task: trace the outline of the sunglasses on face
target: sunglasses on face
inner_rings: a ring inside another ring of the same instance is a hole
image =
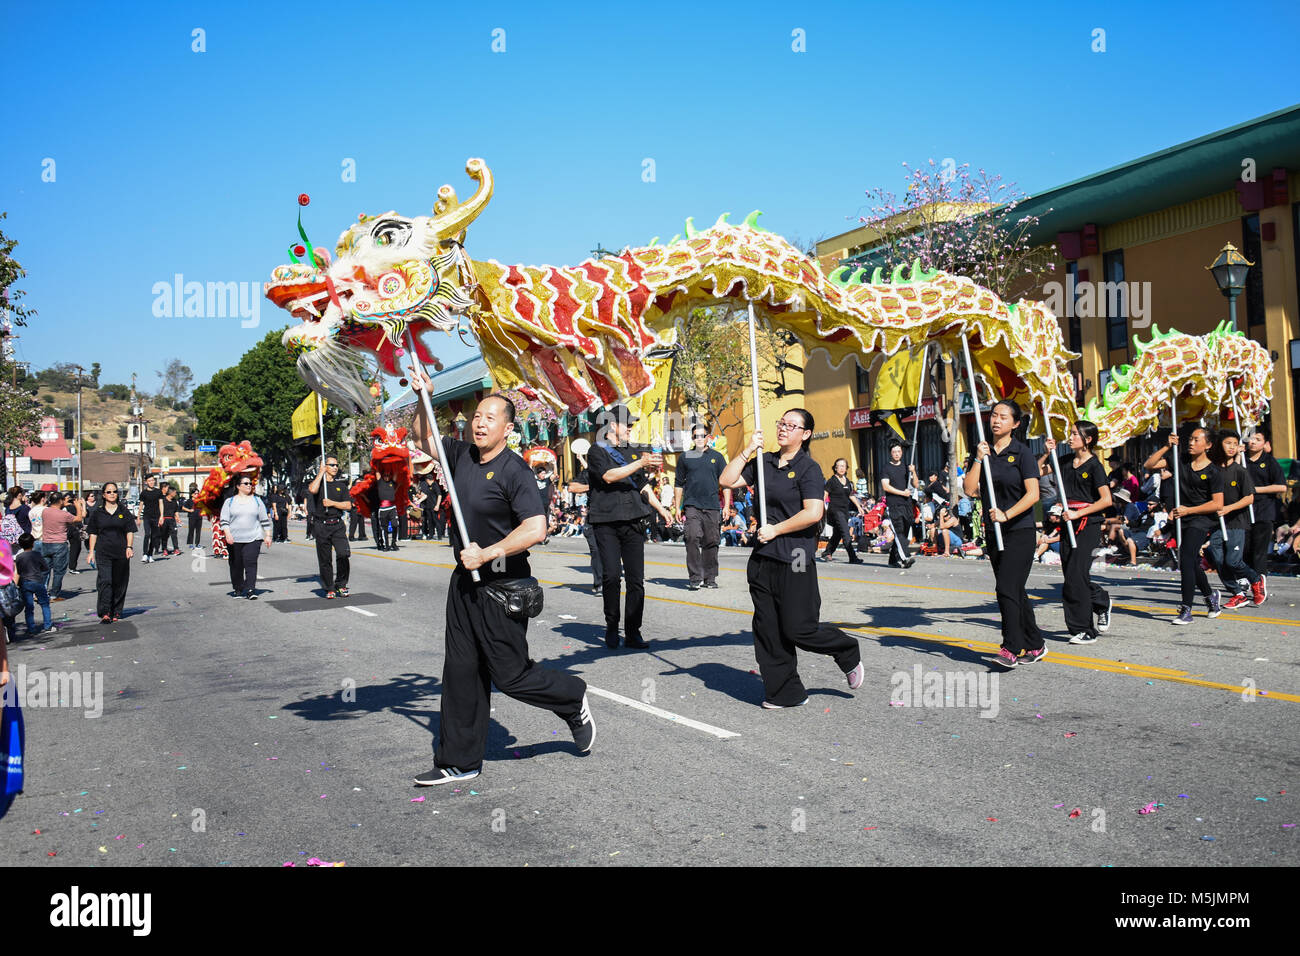
[[[777,423],[777,431],[790,430],[804,430],[805,426],[801,423],[793,423],[782,420]]]

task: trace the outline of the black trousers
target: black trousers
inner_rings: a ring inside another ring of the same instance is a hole
[[[81,533],[81,523],[70,525],[68,531],[69,554],[68,567],[71,570],[76,570],[76,566],[79,559],[82,548]]]
[[[257,541],[242,543],[236,542],[228,545],[229,570],[232,588],[238,592],[251,591],[256,587],[257,567],[262,541]]]
[[[348,533],[347,536],[349,541],[354,540],[365,540],[365,519],[358,509],[353,508],[349,513]]]
[[[435,749],[435,767],[477,771],[482,766],[490,725],[490,694],[492,685],[510,697],[568,718],[579,713],[586,690],[585,681],[571,674],[543,668],[530,659],[526,636],[527,622],[512,620],[498,603],[486,595],[464,570],[456,569],[449,583],[445,617],[445,654],[438,739]]]
[[[603,568],[601,556],[593,525],[585,521],[582,526],[583,534],[589,548],[592,563],[593,585],[599,585],[603,587]]]
[[[188,522],[187,539],[187,546],[202,546],[202,517],[196,519],[191,517]]]
[[[1246,539],[1246,561],[1254,571],[1262,575],[1267,573],[1269,552],[1274,533],[1273,522],[1266,520],[1258,520],[1249,527]]]
[[[141,522],[144,534],[144,555],[153,556],[161,547],[161,529],[158,523],[158,515],[151,516],[147,513],[142,516]]]
[[[159,536],[162,551],[179,551],[177,532],[177,523],[175,519],[168,519],[163,522]]]
[[[644,605],[644,547],[646,540],[640,521],[618,521],[593,525],[602,565],[602,588],[607,644],[617,644],[620,619],[620,572],[625,580],[627,592],[623,623],[626,639],[634,642],[642,639],[641,633]]]
[[[904,560],[910,558],[908,543],[913,522],[913,507],[910,500],[896,504],[891,502],[887,506],[887,512],[892,524],[896,544],[890,549],[889,565],[898,565]]]
[[[321,583],[326,591],[333,591],[347,586],[349,578],[350,564],[350,548],[344,529],[344,524],[341,518],[328,521],[315,520],[315,537]],[[337,573],[334,567],[335,559],[337,563]]]
[[[1101,522],[1099,514],[1088,515],[1084,529],[1076,528],[1077,549],[1071,547],[1067,531],[1062,535],[1060,543],[1062,566],[1064,574],[1063,595],[1064,616],[1067,629],[1071,635],[1088,634],[1095,637],[1098,633],[1094,625],[1094,614],[1104,613],[1110,605],[1108,593],[1091,580],[1090,573],[1093,551],[1100,546]]]
[[[831,510],[826,514],[832,527],[832,532],[822,556],[830,558],[841,540],[851,562],[859,559],[852,544],[851,535],[848,526],[849,512]],[[897,524],[894,530],[897,534]],[[896,554],[893,561],[896,563]]]
[[[435,533],[438,540],[442,540],[447,533],[448,523],[448,519],[439,508],[434,517],[434,521]]]
[[[1014,654],[1043,647],[1044,642],[1037,626],[1026,587],[1036,548],[1037,529],[1030,527],[1012,531],[1003,528],[1004,549],[999,550],[991,533],[988,538],[993,545],[988,551],[995,576],[996,594],[1002,621],[1002,645]]]
[[[754,603],[753,630],[756,657],[768,701],[781,706],[795,706],[807,699],[807,692],[797,672],[796,648],[833,656],[841,670],[847,673],[856,667],[861,658],[859,643],[834,625],[819,623],[820,598],[814,561],[801,562],[799,571],[793,565],[751,554],[747,569],[749,589]]]
[[[1215,529],[1214,525],[1184,519],[1179,537],[1179,566],[1181,582],[1181,605],[1192,608],[1197,590],[1205,597],[1208,606],[1213,591],[1201,563],[1200,550],[1207,542]]]
[[[688,576],[692,583],[715,584],[718,573],[718,554],[721,537],[720,532],[720,511],[699,509],[693,506],[686,506],[684,510],[684,531]]]
[[[426,539],[432,539],[434,535],[434,515],[432,507],[426,507],[422,509],[421,522],[421,534]]]
[[[273,522],[273,542],[288,542],[288,514],[280,514]]]
[[[130,576],[130,561],[125,558],[96,558],[97,580],[97,616],[121,617]]]
[[[372,531],[377,545],[381,548],[395,547],[398,534],[399,517],[395,506],[390,506],[386,508],[377,508],[372,514]]]

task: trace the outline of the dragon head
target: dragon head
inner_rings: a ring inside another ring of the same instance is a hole
[[[263,460],[252,450],[250,442],[246,440],[237,444],[226,444],[218,451],[218,459],[219,467],[231,477],[250,475],[256,482],[260,476],[260,471],[263,466]]]
[[[281,341],[296,359],[299,372],[312,388],[338,405],[360,412],[371,404],[369,356],[373,355],[384,372],[399,375],[398,360],[407,344],[405,338],[408,329],[413,334],[420,360],[442,367],[419,338],[430,329],[453,330],[470,307],[476,279],[462,245],[467,226],[480,214],[492,196],[493,178],[482,159],[470,159],[465,170],[478,185],[474,195],[462,204],[449,184],[441,188],[431,216],[408,218],[390,212],[376,216],[363,216],[340,236],[333,261],[325,249],[302,250],[308,261],[278,266],[265,286],[266,297],[301,321],[285,331]]]

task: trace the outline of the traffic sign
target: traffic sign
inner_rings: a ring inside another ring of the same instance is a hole
[[[218,448],[217,444],[199,444],[197,451],[205,453],[213,453],[217,452]]]

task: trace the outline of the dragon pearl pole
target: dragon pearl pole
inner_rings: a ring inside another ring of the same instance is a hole
[[[1246,464],[1244,422],[1240,413],[1235,392],[1235,386],[1229,376],[1228,381],[1233,413],[1240,431],[1239,454],[1239,462],[1244,468]],[[1248,506],[1251,523],[1255,523],[1255,514],[1253,504]]]
[[[1068,502],[1065,496],[1065,492],[1062,471],[1058,457],[1054,451],[1049,451],[1048,455],[1053,463],[1056,476],[1058,491],[1058,497],[1062,504],[1062,514],[1072,548],[1077,550],[1078,546],[1072,523],[1065,517],[1064,513],[1068,508]],[[1046,436],[1052,437],[1052,433],[1047,404],[1044,400],[1041,404],[1044,420]]]
[[[928,361],[929,344],[927,343],[923,352],[921,371],[921,385],[918,389],[918,396],[912,448],[910,455],[910,467],[914,467],[915,463],[921,418],[921,406],[928,382],[926,376]]]
[[[1181,496],[1178,461],[1179,451],[1177,444],[1173,444],[1171,448],[1172,470],[1174,485],[1175,509],[1181,508]],[[1176,407],[1177,391],[1171,393],[1171,420],[1172,434],[1177,437],[1177,414]],[[1176,521],[1177,537],[1180,548],[1183,540],[1181,518]]]
[[[980,412],[978,392],[967,338],[963,334],[962,339],[963,350],[967,368],[973,408],[973,416],[976,424],[979,443],[983,444],[986,440]],[[981,462],[981,469],[985,479],[991,510],[997,508],[989,455],[985,455]],[[993,525],[998,550],[1004,550],[1002,531],[1000,523],[992,521],[991,514],[988,519]]]
[[[430,433],[436,454],[442,466],[443,477],[446,485],[462,546],[466,547],[470,541],[449,465],[445,458],[440,435],[431,401],[430,389],[420,388],[419,392],[423,408],[430,427]],[[407,331],[407,339],[412,362],[422,375],[427,378],[427,374],[419,357],[413,333],[408,326]],[[476,568],[470,572],[473,581],[478,582],[482,579]]]
[[[751,301],[748,306],[748,325],[751,360],[751,373],[752,395],[754,408],[755,430],[761,432],[760,399],[757,366],[757,357],[754,308]],[[763,450],[760,446],[757,451],[756,463],[759,491],[760,528],[767,523],[767,512],[765,494],[765,484],[763,468]]]
[[[325,452],[323,422],[323,410],[322,401],[319,392],[316,392],[318,419],[318,435],[320,440],[321,454],[321,462],[320,473],[324,475]]]

